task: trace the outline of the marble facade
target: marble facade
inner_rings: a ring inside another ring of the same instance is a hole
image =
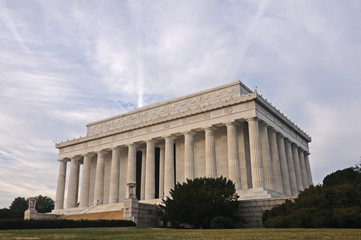
[[[211,177],[224,176],[234,181],[240,199],[258,199],[295,196],[312,184],[312,178],[309,160],[309,143],[311,138],[260,95],[256,91],[252,91],[239,80],[221,86],[182,97],[149,105],[123,114],[87,124],[87,136],[55,144],[59,151],[58,159],[59,165],[58,179],[54,213],[83,212],[93,207],[102,205],[104,209],[121,204],[130,196],[128,185],[136,186],[135,194],[130,194],[145,203],[160,203],[162,198],[167,196],[176,183],[197,177]]]

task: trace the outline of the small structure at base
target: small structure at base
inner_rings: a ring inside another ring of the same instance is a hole
[[[42,213],[38,213],[36,209],[36,197],[30,197],[29,200],[28,204],[28,208],[24,213],[24,219],[27,220],[33,219],[34,220],[49,220],[56,219],[61,215],[55,214],[50,214]]]

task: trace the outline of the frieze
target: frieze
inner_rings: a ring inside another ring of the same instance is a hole
[[[172,115],[183,115],[190,112],[194,113],[198,112],[208,106],[218,105],[227,100],[233,99],[240,96],[239,85],[238,83],[237,85],[229,86],[224,89],[219,89],[215,91],[208,92],[201,95],[188,98],[149,109],[134,113],[129,115],[127,114],[124,116],[120,115],[118,118],[94,124],[89,124],[87,134],[88,136],[111,131],[115,129],[119,129],[126,130],[146,125],[153,124],[162,120],[169,120],[168,118]]]
[[[162,119],[157,122],[146,124],[137,127],[129,128],[124,127],[120,129],[114,129],[107,131],[100,132],[76,139],[70,141],[58,143],[56,145],[57,148],[60,148],[86,142],[89,142],[89,147],[94,145],[101,144],[101,139],[113,135],[118,135],[117,140],[123,139],[128,137],[129,138],[133,136],[133,131],[139,129],[148,127],[152,125],[159,124],[163,124],[163,126],[170,126],[169,122],[175,120],[183,122],[184,118],[190,117],[202,114],[203,119],[207,119],[211,118],[211,114],[209,111],[213,110],[220,109],[225,106],[230,106],[235,105],[241,103],[245,103],[252,100],[256,98],[255,93],[248,93],[250,94],[239,96],[238,98],[234,98],[226,102],[222,102],[216,105],[211,105],[207,107],[205,106],[199,110],[192,112],[188,112],[181,114],[176,115],[169,112],[166,120]]]

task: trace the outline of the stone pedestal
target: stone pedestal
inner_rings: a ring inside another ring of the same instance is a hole
[[[123,212],[123,216],[125,220],[130,220],[134,222],[138,225],[138,206],[139,202],[138,200],[133,198],[129,198],[129,199],[124,200],[123,207],[124,205]]]

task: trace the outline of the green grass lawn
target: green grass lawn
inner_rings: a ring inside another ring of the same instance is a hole
[[[240,239],[285,239],[290,240],[303,239],[338,239],[357,240],[361,239],[361,229],[243,229],[221,230],[200,230],[166,229],[149,229],[127,228],[99,228],[95,229],[52,229],[30,230],[0,230],[0,239],[125,239],[129,240],[136,239],[142,240],[155,239],[208,239],[227,240]]]

